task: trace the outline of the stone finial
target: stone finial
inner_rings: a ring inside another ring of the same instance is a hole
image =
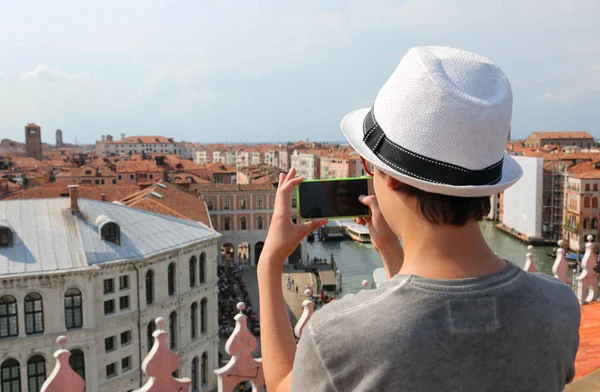
[[[555,278],[565,283],[569,284],[569,280],[566,275],[569,269],[569,267],[565,255],[565,251],[563,248],[564,241],[560,240],[558,242],[559,247],[556,251],[556,257],[552,268],[552,272]]]
[[[191,380],[188,378],[173,378],[172,373],[179,368],[179,359],[176,354],[170,351],[167,341],[168,334],[163,328],[165,325],[165,321],[162,317],[158,317],[155,321],[157,328],[153,333],[154,341],[152,348],[142,363],[142,371],[151,378],[140,388],[134,392],[172,392],[189,391]]]
[[[531,253],[533,249],[532,245],[527,246],[528,252],[526,255],[526,261],[524,266],[523,269],[528,272],[538,272],[535,266],[534,261],[534,257],[533,253]]]
[[[369,281],[367,280],[363,280],[361,283],[361,284],[365,289],[369,287]]]
[[[62,347],[53,354],[54,358],[56,358],[56,363],[54,368],[49,376],[43,384],[40,390],[42,392],[83,392],[85,386],[85,382],[71,367],[69,363],[70,352],[64,348],[67,342],[67,338],[64,336],[59,336],[56,341]]]
[[[304,329],[311,317],[314,311],[314,303],[310,299],[312,292],[308,289],[304,291],[307,298],[302,304],[303,310],[302,314],[297,323],[294,329],[294,334],[295,332],[296,337],[300,338],[302,334]]]
[[[597,257],[594,247],[594,243],[592,243],[593,237],[588,235],[588,243],[586,243],[586,251],[581,263],[581,272],[576,278],[576,294],[581,304],[592,302],[596,300],[598,292],[599,275],[594,269],[596,263]]]
[[[254,359],[251,354],[257,347],[256,339],[249,330],[247,326],[247,316],[241,312],[246,306],[242,303],[238,303],[237,307],[240,312],[234,317],[236,324],[234,330],[225,345],[225,349],[228,354],[232,356],[229,362],[223,367],[214,371],[218,378],[218,391],[233,391],[235,387],[240,383],[246,381],[251,382],[253,392],[264,391],[265,385],[261,359]]]

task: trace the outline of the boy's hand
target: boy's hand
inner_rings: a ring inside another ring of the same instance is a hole
[[[369,229],[371,241],[375,248],[380,253],[388,249],[395,250],[401,245],[398,237],[392,230],[384,218],[379,208],[376,196],[372,195],[368,196],[360,196],[359,201],[370,208],[371,216],[367,218],[354,218],[355,222],[363,226],[367,225]]]
[[[287,175],[280,173],[279,180],[278,189],[276,194],[273,215],[263,250],[260,257],[259,266],[264,263],[273,266],[281,268],[287,259],[292,253],[303,238],[311,232],[327,223],[327,219],[317,219],[304,223],[294,224],[292,220],[290,201],[290,193],[299,184],[303,181],[303,177],[295,177],[296,172],[293,167]]]

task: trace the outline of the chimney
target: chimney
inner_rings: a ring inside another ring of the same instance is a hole
[[[101,196],[101,200],[106,202],[107,200],[108,202],[108,198],[106,193],[102,193]]]
[[[125,134],[123,133],[121,133],[121,140],[125,140]]]
[[[77,185],[68,185],[69,194],[70,200],[70,207],[72,214],[79,212],[78,202],[79,190],[79,186]]]

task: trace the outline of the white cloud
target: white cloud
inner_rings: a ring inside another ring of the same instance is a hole
[[[42,64],[37,66],[34,70],[25,72],[21,75],[19,79],[23,81],[28,80],[37,80],[45,82],[53,82],[63,80],[74,80],[82,77],[86,74],[72,74],[57,68],[48,67],[48,66]]]

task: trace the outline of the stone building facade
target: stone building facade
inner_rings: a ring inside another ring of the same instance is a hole
[[[41,131],[41,127],[33,123],[31,123],[25,126],[26,153],[26,156],[40,160],[42,159],[42,150]]]
[[[576,173],[570,173],[566,174],[564,206],[564,215],[563,238],[567,247],[573,250],[583,252],[585,248],[586,237],[590,234],[593,238],[592,242],[597,242],[599,231],[600,209],[600,170],[589,170],[591,171]],[[597,163],[598,169],[600,169],[600,163]]]
[[[554,145],[566,147],[573,146],[584,148],[590,148],[594,146],[594,138],[587,132],[534,132],[526,138],[524,143],[526,148],[539,148],[548,145]]]

